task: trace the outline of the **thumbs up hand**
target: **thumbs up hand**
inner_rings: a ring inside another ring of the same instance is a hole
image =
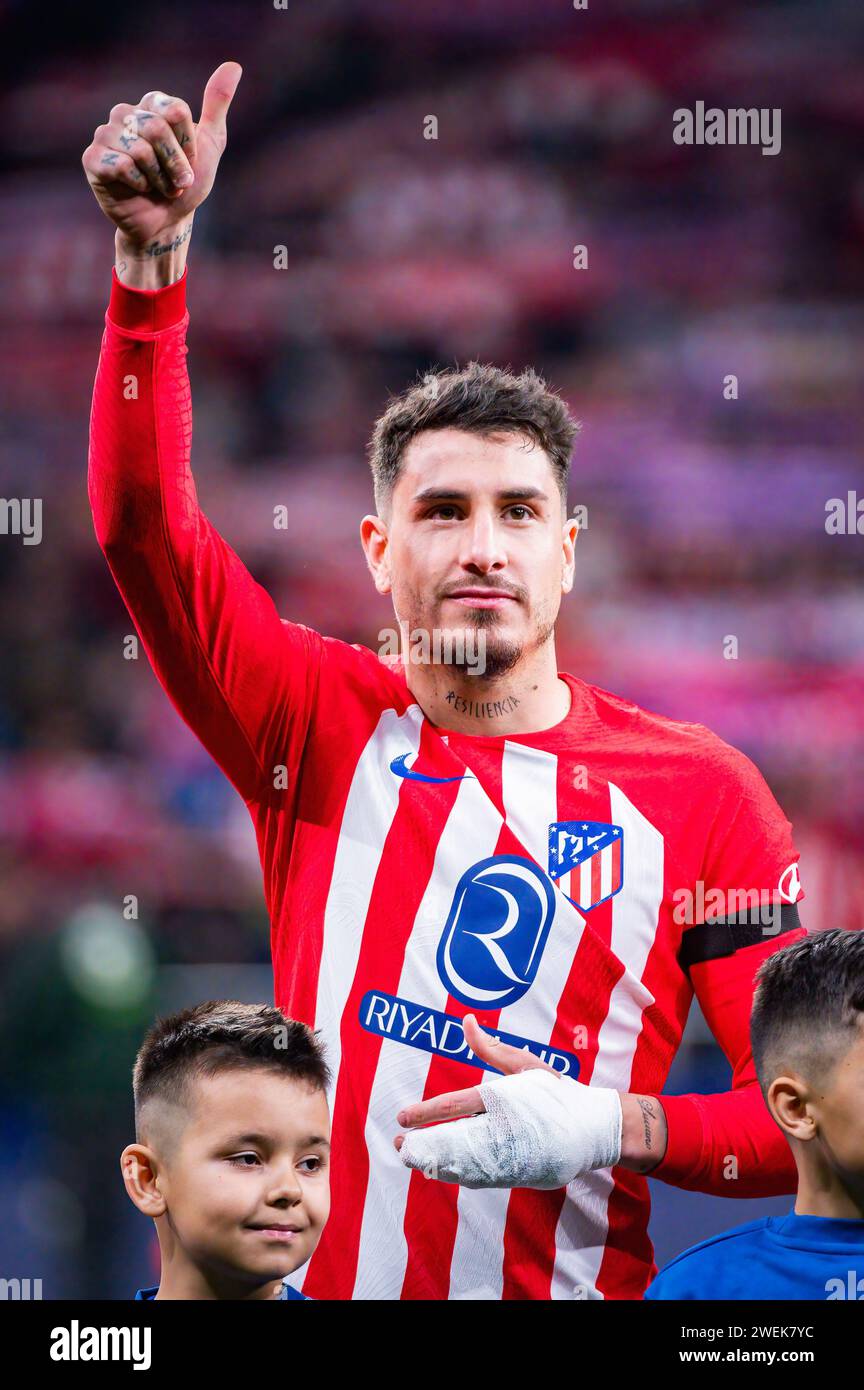
[[[243,72],[239,64],[225,61],[211,74],[204,91],[200,120],[195,124],[189,105],[182,99],[157,90],[146,93],[138,104],[118,103],[110,111],[108,121],[95,130],[93,140],[81,156],[85,175],[101,208],[122,235],[125,249],[131,254],[149,251],[152,246],[171,243],[169,233],[183,223],[191,229],[191,214],[209,195],[227,139],[227,113]]]

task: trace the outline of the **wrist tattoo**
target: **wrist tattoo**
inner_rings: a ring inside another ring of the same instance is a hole
[[[173,251],[186,241],[191,234],[192,227],[191,222],[188,227],[176,236],[172,241],[164,243],[155,242],[150,246],[145,248],[144,255],[148,258],[155,258]]]
[[[645,1146],[647,1150],[651,1151],[653,1147],[652,1121],[656,1121],[658,1117],[655,1110],[653,1103],[650,1099],[643,1097],[637,1097],[643,1120],[643,1134]]]

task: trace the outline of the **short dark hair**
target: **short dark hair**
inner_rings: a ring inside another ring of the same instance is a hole
[[[375,425],[367,451],[373,476],[376,504],[381,512],[387,505],[400,473],[403,455],[412,438],[424,431],[453,427],[486,436],[500,432],[525,433],[546,452],[554,469],[565,510],[567,505],[567,484],[573,446],[581,426],[571,416],[566,404],[534,369],[527,368],[517,375],[493,365],[470,361],[464,368],[434,368],[399,395],[393,397]]]
[[[864,931],[831,929],[812,933],[770,955],[758,969],[750,1024],[751,1042],[756,1072],[764,1095],[782,1067],[791,1066],[813,1080],[827,1080],[832,1069],[858,1038],[864,1015]]]
[[[141,1139],[141,1110],[155,1096],[181,1107],[190,1105],[189,1085],[196,1077],[207,1077],[230,1070],[264,1068],[308,1083],[313,1089],[326,1090],[331,1078],[320,1041],[307,1025],[290,1019],[279,1008],[222,1000],[208,1001],[157,1020],[148,1032],[137,1055],[132,1075],[137,1135]]]

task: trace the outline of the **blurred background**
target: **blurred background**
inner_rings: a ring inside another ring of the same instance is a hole
[[[87,187],[79,158],[113,105],[158,87],[186,98],[197,116],[207,75],[228,57],[244,64],[216,189],[196,218],[189,273],[195,467],[203,508],[275,597],[282,615],[373,648],[392,614],[368,581],[358,539],[358,518],[373,507],[364,444],[387,399],[430,365],[478,358],[541,369],[584,423],[572,474],[571,503],[588,507],[574,590],[561,613],[560,667],[670,716],[702,722],[755,759],[796,830],[809,928],[864,926],[864,619],[861,534],[827,534],[826,503],[863,488],[864,11],[857,2],[593,0],[579,12],[566,0],[290,0],[290,4],[197,2],[45,7],[4,1],[0,94],[0,253],[2,260],[0,495],[43,499],[42,544],[0,533],[0,1277],[42,1278],[44,1297],[127,1298],[156,1275],[153,1234],[125,1197],[116,1159],[133,1134],[129,1068],[153,1014],[210,997],[271,998],[268,928],[252,827],[242,803],[174,712],[145,660],[124,660],[123,638],[134,631],[93,537],[86,495],[87,420],[113,260],[113,235]],[[653,1183],[652,1231],[660,1264],[696,1239],[792,1203],[712,1200]],[[782,150],[675,145],[672,111],[695,104],[782,109]],[[730,1072],[695,1008],[668,1090],[725,1090]],[[273,529],[273,507],[288,506],[290,530]],[[573,269],[574,245],[588,247],[588,269]],[[738,376],[738,400],[723,398],[727,375]],[[422,138],[427,116],[437,116],[438,140]],[[738,659],[723,658],[726,637],[738,637]]]

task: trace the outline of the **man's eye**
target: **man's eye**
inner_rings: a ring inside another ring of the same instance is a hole
[[[531,509],[523,504],[515,504],[507,510],[512,514],[517,512],[523,514],[514,519],[521,520],[531,516]]]
[[[432,509],[428,514],[429,517],[441,517],[446,520],[451,519],[456,515],[456,508],[449,504],[443,504]],[[448,513],[448,516],[442,516],[443,513]]]
[[[257,1166],[260,1160],[256,1154],[250,1152],[229,1157],[229,1162],[237,1166],[248,1167]]]

